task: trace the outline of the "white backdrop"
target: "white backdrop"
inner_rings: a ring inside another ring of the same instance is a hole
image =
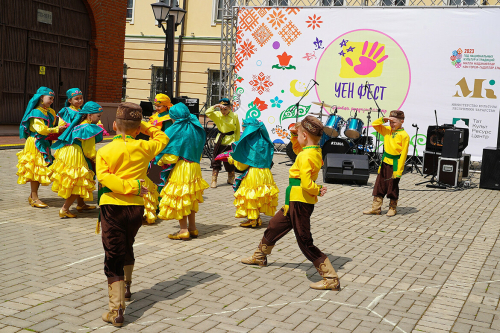
[[[470,132],[469,145],[465,151],[473,155],[473,160],[481,160],[482,148],[496,145],[499,115],[500,77],[500,31],[497,27],[500,8],[362,8],[350,7],[338,8],[310,7],[298,8],[284,7],[240,8],[238,19],[238,32],[235,68],[235,85],[234,106],[240,118],[254,117],[265,123],[273,141],[287,143],[289,136],[288,127],[295,122],[295,106],[310,80],[315,79],[319,84],[300,102],[299,117],[320,109],[311,102],[319,101],[338,106],[340,115],[346,120],[357,111],[357,116],[367,125],[368,109],[377,107],[362,86],[368,81],[375,98],[383,113],[396,109],[405,110],[406,118],[404,126],[417,146],[417,154],[421,155],[424,149],[427,127],[436,123],[433,110],[437,111],[439,124],[455,123],[457,127],[468,127]],[[412,123],[417,123],[420,129],[417,141]],[[371,122],[377,118],[377,112],[371,112]],[[374,133],[373,128],[367,128],[368,134]]]

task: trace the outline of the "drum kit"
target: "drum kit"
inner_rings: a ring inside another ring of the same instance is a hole
[[[328,117],[324,123],[324,132],[320,144],[324,158],[327,153],[346,154],[356,154],[361,155],[373,152],[373,137],[367,135],[363,135],[364,127],[364,123],[361,119],[357,118],[357,112],[355,112],[354,117],[350,117],[346,120],[342,116],[338,114],[336,107],[324,103],[316,102],[311,103],[321,107],[319,113],[311,112],[312,115],[319,116],[319,120],[323,123],[323,116]],[[289,157],[294,161],[296,156],[290,144],[286,150]],[[333,112],[328,114],[323,112],[323,108],[330,108]],[[342,137],[342,131],[345,137]]]
[[[311,103],[321,107],[321,110],[318,114],[313,112],[310,114],[319,116],[321,122],[324,115],[328,118],[324,124],[324,133],[320,145],[322,147],[323,155],[324,156],[328,153],[353,154],[357,154],[361,155],[373,151],[373,139],[371,136],[363,135],[364,129],[364,123],[361,119],[357,118],[357,112],[346,120],[342,116],[338,114],[336,107],[324,103],[314,102]],[[328,108],[334,111],[328,114],[322,112],[323,108]],[[342,131],[345,137],[341,137]]]

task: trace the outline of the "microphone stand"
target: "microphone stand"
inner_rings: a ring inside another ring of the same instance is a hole
[[[375,143],[374,152],[373,150],[374,155],[373,162],[374,160],[376,170],[378,169],[382,161],[381,162],[381,158],[379,155],[379,148],[380,140],[379,135],[376,135],[376,139]],[[377,119],[379,119],[381,114],[381,110],[378,104],[374,98],[373,94],[371,91],[370,86],[368,81],[367,80],[365,86],[365,90],[367,89],[369,94],[374,102],[377,108]],[[368,124],[367,128],[367,132],[369,128],[369,124]]]
[[[298,102],[295,104],[296,108],[296,123],[298,122],[299,114],[299,107],[300,103],[302,100],[310,91],[315,85],[317,85],[316,81],[312,80],[311,80],[308,85],[306,90],[304,92]],[[309,88],[311,81],[313,81],[313,85]],[[324,109],[321,109],[321,113],[323,110]]]
[[[417,173],[418,173],[422,176],[424,175],[418,166],[417,162],[414,160],[416,159],[418,160],[416,156],[415,157],[416,150],[416,146],[418,138],[418,131],[419,129],[418,124],[414,124],[413,127],[416,127],[416,132],[414,145],[413,156],[409,159],[410,163],[410,172],[413,173],[413,170],[416,169]]]

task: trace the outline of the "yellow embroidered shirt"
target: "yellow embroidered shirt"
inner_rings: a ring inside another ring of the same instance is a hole
[[[293,149],[297,156],[295,162],[289,170],[289,178],[300,178],[301,180],[300,186],[292,186],[290,194],[290,201],[297,201],[311,204],[315,204],[318,200],[317,197],[322,186],[316,184],[315,181],[317,180],[319,172],[323,164],[322,151],[319,146],[308,146],[301,148],[297,140],[297,136],[292,134],[291,140],[293,145]]]
[[[384,137],[384,148],[385,152],[391,155],[401,155],[398,161],[398,168],[396,172],[394,172],[393,177],[401,177],[403,172],[408,152],[410,138],[408,134],[405,130],[401,128],[393,132],[390,127],[383,125],[384,123],[383,118],[379,118],[372,123],[373,128],[381,135]],[[393,165],[393,160],[386,157],[383,162],[390,165]]]
[[[103,194],[99,204],[124,205],[144,205],[143,198],[139,196],[140,188],[138,179],[146,179],[148,166],[150,161],[165,148],[169,140],[165,133],[146,122],[141,122],[141,132],[146,135],[150,136],[150,140],[136,140],[129,136],[125,137],[121,135],[115,136],[112,142],[99,149],[96,160],[96,171],[98,181],[104,186],[109,188],[112,192]]]
[[[226,135],[223,139],[221,143],[223,145],[229,145],[234,142],[240,140],[240,123],[238,117],[235,113],[231,111],[228,115],[224,116],[221,111],[216,111],[215,107],[211,107],[205,112],[206,116],[210,118],[216,125],[220,132],[226,133],[234,131],[234,135]],[[216,143],[219,138],[219,133],[216,138]]]
[[[42,135],[47,136],[50,134],[55,134],[59,132],[59,128],[57,127],[48,127],[42,119],[36,118],[31,118],[30,121],[30,131],[35,132],[37,132]],[[57,117],[56,114],[54,110],[50,108],[46,109],[41,107],[37,107],[38,111],[39,110],[46,116],[50,113],[52,114],[54,119],[58,118]],[[54,124],[52,125],[55,125],[55,121]]]

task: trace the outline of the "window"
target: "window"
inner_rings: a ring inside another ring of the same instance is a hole
[[[133,22],[134,12],[134,4],[135,0],[127,0],[127,21],[129,21]]]
[[[321,6],[343,6],[344,4],[344,0],[321,0]]]
[[[289,6],[289,0],[269,0],[269,6]]]
[[[449,0],[449,5],[452,6],[475,6],[480,4],[479,1],[476,4],[476,0]]]
[[[406,4],[406,0],[381,0],[380,6],[405,6]]]
[[[163,90],[163,66],[151,66],[152,71],[150,72],[152,73],[151,78],[150,97],[150,101],[153,102],[157,94],[162,92]]]
[[[122,102],[125,102],[127,97],[126,92],[126,87],[128,82],[127,79],[127,72],[128,68],[126,63],[124,63],[123,68],[123,73],[122,90]]]
[[[207,99],[206,102],[208,106],[212,106],[217,104],[219,100],[219,96],[220,76],[220,70],[214,70],[208,69],[207,95]]]
[[[217,11],[215,16],[217,21],[221,21],[222,20],[224,1],[226,0],[217,0],[218,2]],[[229,0],[230,2],[231,7],[236,6],[236,0]]]

